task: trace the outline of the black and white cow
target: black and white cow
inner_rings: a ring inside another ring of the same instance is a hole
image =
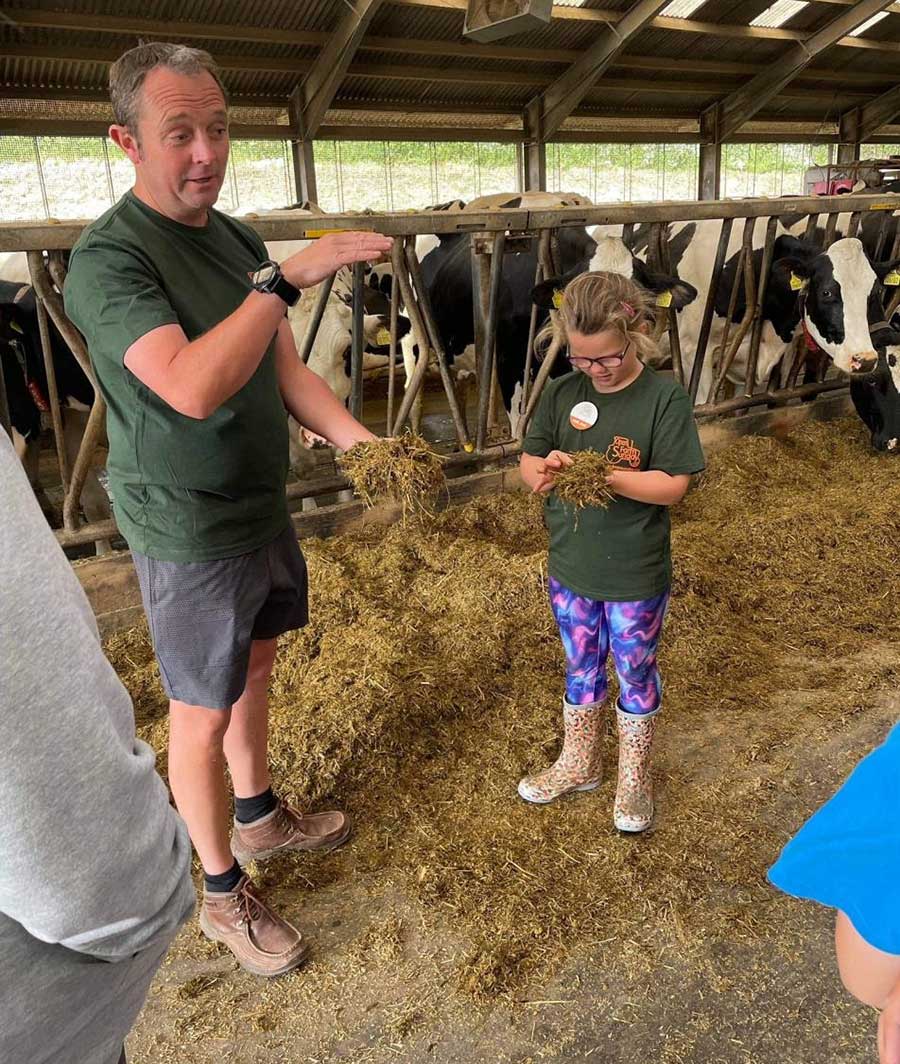
[[[804,328],[813,341],[832,361],[838,370],[849,375],[864,375],[875,370],[877,355],[869,328],[884,318],[882,278],[895,271],[899,262],[870,263],[861,242],[855,238],[842,238],[823,251],[816,245],[785,234],[776,239],[763,313],[782,341],[790,342],[802,317]],[[732,261],[726,267],[717,296],[717,314],[725,315],[736,263]],[[740,292],[735,317],[739,320],[744,314],[743,296]],[[754,254],[757,271],[761,263],[762,251]]]
[[[350,353],[352,314],[352,274],[349,268],[343,266],[336,275],[317,334],[307,361],[310,368],[325,380],[343,402],[350,396]],[[364,369],[369,372],[382,368],[387,364],[390,303],[386,295],[373,286],[364,285],[365,310],[364,321],[365,348]],[[302,346],[309,328],[319,292],[319,286],[304,290],[297,305],[289,310],[287,318],[299,350]],[[324,213],[312,204],[307,203],[277,210],[253,210],[244,214],[242,218],[307,216],[320,218]],[[271,259],[282,262],[311,244],[311,240],[268,241],[265,246]],[[405,336],[410,327],[408,319],[402,316],[398,320],[398,338]]]
[[[441,342],[452,370],[458,379],[471,374],[474,367],[474,308],[471,257],[471,240],[468,232],[419,236],[415,244],[423,281],[428,292]],[[521,414],[520,404],[531,313],[531,294],[537,262],[537,238],[532,238],[529,249],[504,255],[502,278],[498,302],[496,345],[498,382],[503,403],[514,429]],[[456,200],[430,209],[434,210],[471,212],[501,209],[546,209],[558,207],[590,205],[590,201],[575,194],[543,193],[511,193],[481,197],[466,204]],[[583,227],[559,230],[554,249],[558,264],[566,271],[584,272],[595,250],[595,243]],[[414,336],[410,335],[403,344],[408,380],[412,375],[419,353]],[[390,282],[389,271],[381,270],[380,285],[385,289]],[[414,405],[411,417],[416,421],[417,409]]]
[[[474,309],[470,238],[468,234],[441,235],[438,243],[421,261],[422,278],[429,294],[442,344],[450,362],[464,355],[474,344]],[[504,256],[502,280],[498,300],[496,342],[498,384],[513,428],[522,412],[519,408],[531,314],[531,294],[537,262],[537,239],[529,250]],[[583,229],[562,229],[559,234],[557,254],[560,264],[569,271],[584,272],[596,246]]]
[[[14,445],[38,497],[44,499],[39,474],[39,456],[42,413],[49,412],[49,392],[38,324],[35,294],[31,286],[0,280],[0,363],[7,395]],[[61,408],[65,448],[70,470],[74,466],[94,398],[92,385],[51,321],[49,325],[54,369]],[[95,473],[91,471],[84,485],[81,502],[86,518],[90,521],[101,521],[110,517],[109,500]],[[101,554],[108,549],[108,544],[100,546]]]
[[[640,258],[618,237],[595,234],[596,249],[587,266],[587,271],[614,273],[633,280],[661,306],[671,307],[679,311],[693,303],[697,296],[697,289],[675,273],[670,274],[652,268]],[[532,297],[539,307],[549,311],[558,300],[559,294],[572,279],[584,270],[576,269],[562,276],[548,279],[533,288]]]
[[[857,412],[870,431],[872,449],[896,455],[900,454],[900,334],[890,329],[887,335],[881,337],[873,330],[873,338],[879,352],[877,365],[874,371],[862,379],[857,378],[851,379],[850,394]]]

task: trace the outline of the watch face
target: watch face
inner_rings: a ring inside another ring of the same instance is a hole
[[[253,286],[260,286],[269,283],[276,275],[278,267],[272,264],[264,264],[250,275]]]

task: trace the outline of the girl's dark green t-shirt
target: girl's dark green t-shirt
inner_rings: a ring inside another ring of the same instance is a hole
[[[627,470],[660,470],[674,476],[702,472],[705,462],[688,393],[673,379],[645,366],[639,376],[621,392],[598,394],[588,376],[576,371],[550,382],[543,395],[523,445],[524,453],[545,458],[554,449],[572,453],[589,449],[604,454],[615,465]],[[591,507],[575,512],[551,492],[545,501],[545,521],[550,534],[549,574],[578,595],[605,601],[636,601],[660,595],[671,583],[670,521],[668,508],[616,496],[607,509]],[[571,417],[574,407],[588,403],[586,419],[583,408],[576,412],[576,421],[583,426],[596,413],[596,421],[586,429],[574,426]]]

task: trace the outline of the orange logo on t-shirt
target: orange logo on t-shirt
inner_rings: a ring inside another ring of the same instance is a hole
[[[620,466],[625,465],[635,468],[640,468],[641,452],[635,445],[633,441],[623,436],[615,436],[606,453],[606,458],[611,464]]]

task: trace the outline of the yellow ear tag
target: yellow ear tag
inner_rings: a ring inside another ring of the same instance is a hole
[[[24,336],[24,331],[19,324],[15,321],[11,321],[10,324],[12,330]]]
[[[391,335],[389,329],[382,327],[376,332],[375,342],[377,346],[386,346],[390,344]]]
[[[790,276],[790,286],[791,290],[796,291],[802,290],[805,286],[806,282],[794,273],[792,272]]]
[[[555,289],[552,297],[552,301],[554,308],[558,309],[561,307],[563,300],[563,294],[562,290]]]
[[[656,307],[667,308],[671,307],[673,300],[672,291],[665,291],[658,294],[656,301]]]
[[[895,270],[888,273],[885,277],[883,283],[887,286],[900,286],[900,272]]]

